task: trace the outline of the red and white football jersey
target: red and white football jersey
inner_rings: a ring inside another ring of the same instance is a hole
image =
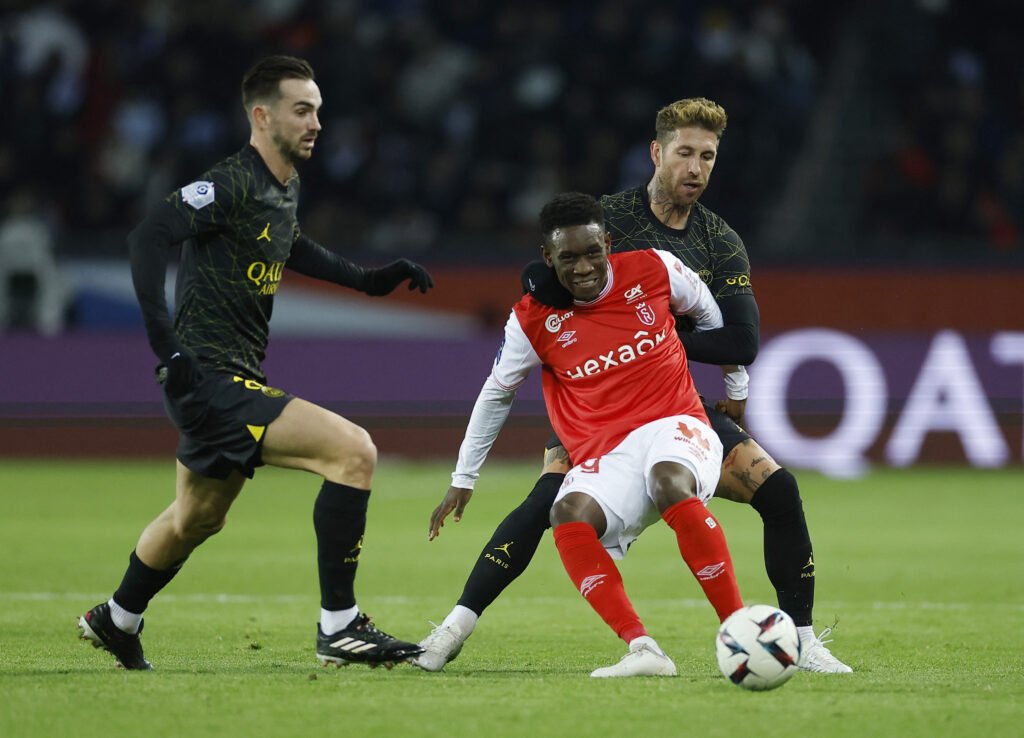
[[[576,303],[571,309],[559,310],[543,305],[527,294],[515,305],[506,326],[504,344],[495,361],[490,378],[503,391],[514,392],[534,366],[541,365],[543,389],[547,410],[554,429],[576,464],[612,450],[629,432],[654,420],[675,415],[688,415],[708,422],[689,372],[685,353],[675,331],[674,314],[690,314],[702,331],[723,325],[717,304],[700,278],[673,255],[658,249],[611,254],[608,283],[599,297],[588,303]]]

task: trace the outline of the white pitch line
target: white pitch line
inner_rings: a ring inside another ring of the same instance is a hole
[[[983,609],[1008,610],[1012,612],[1024,611],[1024,603],[1004,602],[980,604],[957,602],[905,601],[877,601],[868,603],[849,601],[830,601],[816,604],[816,609],[823,614],[831,610],[903,610],[916,609],[940,611],[969,611]],[[177,594],[168,593],[159,595],[159,601],[207,604],[247,604],[260,603],[283,604],[302,604],[317,601],[316,593],[302,594],[255,595],[232,593],[215,593]],[[16,602],[85,601],[97,601],[109,599],[109,593],[55,592],[0,592],[0,601]],[[637,598],[638,602],[651,606],[669,606],[687,608],[703,608],[708,606],[706,599]],[[365,600],[394,605],[407,605],[440,598],[439,596],[412,597],[403,595],[382,595],[378,596],[367,596]],[[533,605],[547,605],[560,604],[571,601],[573,597],[533,597],[511,596],[506,600]]]

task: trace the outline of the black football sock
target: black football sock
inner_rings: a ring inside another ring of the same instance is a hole
[[[788,470],[781,468],[768,478],[754,494],[751,505],[761,515],[764,526],[764,555],[767,574],[777,593],[779,607],[792,617],[797,626],[811,626],[814,597],[815,568],[811,543],[796,479]]]
[[[113,596],[114,601],[126,611],[136,614],[142,614],[153,597],[176,576],[185,562],[185,558],[165,570],[157,570],[150,567],[140,560],[134,550],[130,555],[129,564],[120,584]]]
[[[355,606],[354,582],[366,524],[366,517],[370,491],[332,482],[325,480],[315,502],[313,517],[317,540],[319,577],[321,593],[321,608],[333,611],[345,610]]]
[[[545,531],[550,527],[550,510],[565,474],[549,473],[540,477],[528,497],[500,523],[482,552],[468,578],[458,603],[479,615],[527,568]]]

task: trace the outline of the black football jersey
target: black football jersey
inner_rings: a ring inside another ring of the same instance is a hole
[[[655,248],[672,253],[700,276],[716,299],[739,294],[752,294],[749,260],[743,242],[735,231],[720,217],[699,203],[694,203],[686,227],[680,230],[671,228],[661,223],[651,210],[645,187],[637,187],[622,192],[603,196],[600,201],[604,211],[607,231],[612,238],[612,251],[637,250]]]
[[[194,352],[203,367],[265,381],[261,366],[267,346],[274,297],[282,279],[284,267],[299,232],[297,217],[299,182],[297,174],[284,186],[275,178],[255,149],[249,146],[218,163],[195,180],[166,198],[187,227],[190,237],[183,243],[175,292],[175,331],[184,346]]]

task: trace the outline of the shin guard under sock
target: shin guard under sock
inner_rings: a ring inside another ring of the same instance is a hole
[[[550,527],[550,510],[565,475],[549,472],[540,477],[528,497],[500,523],[483,549],[467,579],[463,592],[457,604],[468,608],[479,616],[529,565],[546,529]]]
[[[796,479],[787,469],[780,468],[765,481],[754,494],[751,505],[762,517],[764,528],[764,555],[766,572],[777,593],[779,607],[792,617],[797,626],[811,626],[814,598],[815,568],[811,542]]]
[[[332,611],[346,610],[355,606],[354,582],[366,524],[366,516],[370,491],[332,482],[325,480],[315,502],[313,516],[317,540],[318,564],[322,609]]]
[[[150,567],[140,560],[134,550],[130,555],[129,564],[120,584],[113,596],[113,600],[126,611],[135,614],[142,614],[153,597],[176,576],[185,562],[185,558],[164,570],[157,570]]]
[[[554,539],[564,566],[577,589],[600,616],[627,644],[634,639],[648,634],[625,593],[621,576],[611,557],[601,544],[594,529],[588,523],[572,522],[557,526],[554,530]]]
[[[718,522],[698,498],[693,497],[674,504],[661,515],[676,534],[678,546],[684,560],[696,578],[721,621],[743,606],[725,536]]]

